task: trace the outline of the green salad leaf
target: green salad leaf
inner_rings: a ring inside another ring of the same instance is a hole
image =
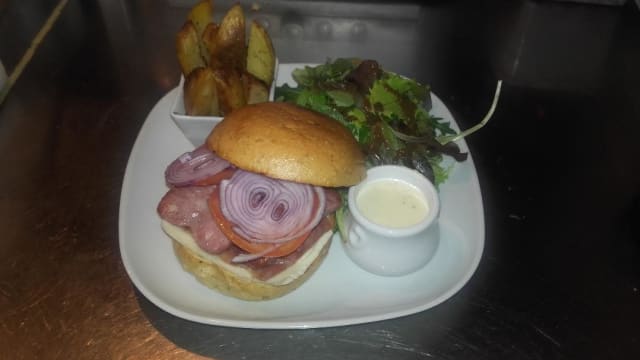
[[[376,61],[344,58],[339,58],[320,65],[295,69],[291,74],[298,86],[294,87],[285,84],[276,89],[276,100],[290,102],[325,114],[344,124],[352,133],[365,152],[368,165],[397,164],[414,168],[432,180],[437,186],[446,181],[453,165],[444,165],[444,156],[449,156],[458,161],[464,161],[467,157],[454,142],[441,143],[438,139],[446,138],[457,135],[448,122],[430,114],[430,87],[416,81],[382,69]]]

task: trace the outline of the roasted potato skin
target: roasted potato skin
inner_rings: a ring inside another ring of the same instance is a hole
[[[213,22],[213,6],[211,1],[207,0],[204,0],[199,2],[191,8],[187,17],[187,20],[192,22],[196,29],[199,37],[201,37],[207,25]]]
[[[234,110],[246,105],[246,95],[240,73],[234,69],[230,68],[218,68],[212,70],[216,84],[216,88],[218,96],[218,101],[221,115],[227,114]]]
[[[205,62],[201,55],[200,50],[199,38],[195,27],[191,21],[186,21],[176,36],[176,52],[178,60],[183,76],[188,76],[194,69],[206,66]]]
[[[245,71],[242,78],[245,89],[245,93],[247,98],[247,104],[253,104],[257,103],[266,102],[269,100],[269,94],[270,90],[268,86],[262,81],[251,74]]]
[[[206,28],[209,24],[213,22],[213,6],[211,0],[203,0],[195,4],[190,11],[187,17],[187,21],[191,21],[196,30],[197,34],[199,40],[202,39],[203,34]],[[206,48],[205,49],[205,44],[201,41],[198,42],[199,48],[202,59],[208,64],[209,59],[209,55]]]
[[[201,37],[202,47],[203,56],[208,65],[213,68],[221,67],[222,66],[221,62],[217,59],[215,55],[216,51],[216,38],[219,26],[213,22],[208,24],[205,28]]]
[[[220,114],[219,103],[217,93],[217,83],[212,69],[208,67],[200,67],[193,70],[186,78],[183,86],[185,110],[187,115],[202,116],[211,116]]]
[[[275,52],[271,39],[265,29],[260,24],[255,21],[252,21],[250,31],[247,53],[247,71],[254,76],[262,81],[266,84],[270,85],[273,80],[275,65],[276,61]]]
[[[246,67],[246,29],[244,13],[241,6],[236,4],[226,13],[221,22],[216,35],[216,48],[215,55],[220,61],[223,66],[230,67],[242,72]]]
[[[200,0],[190,9],[185,22],[176,36],[176,53],[184,79],[183,94],[186,115],[222,116],[249,103],[256,103],[268,101],[270,88],[273,81],[276,60],[273,45],[267,31],[254,20],[250,25],[249,34],[246,33],[246,18],[241,5],[237,4],[231,7],[224,15],[220,23],[215,23],[213,19],[213,0]]]

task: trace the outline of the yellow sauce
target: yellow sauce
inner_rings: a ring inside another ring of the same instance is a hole
[[[364,217],[377,224],[388,227],[395,228],[401,228],[415,225],[425,219],[429,211],[429,206],[426,198],[418,189],[411,185],[402,181],[394,180],[378,180],[366,185],[358,194],[356,200],[357,207]]]

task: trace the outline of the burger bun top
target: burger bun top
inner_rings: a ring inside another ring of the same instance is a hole
[[[278,179],[329,187],[351,186],[359,182],[364,178],[366,171],[363,153],[350,131],[337,121],[319,113],[289,103],[277,102],[266,102],[245,106],[230,113],[213,129],[206,141],[207,146],[219,156],[239,168]]]

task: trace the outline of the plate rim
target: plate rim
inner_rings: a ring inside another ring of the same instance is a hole
[[[143,143],[144,134],[148,132],[151,125],[150,119],[152,115],[159,111],[162,104],[166,103],[170,112],[171,102],[171,97],[176,95],[179,88],[175,87],[159,99],[148,114],[137,135],[126,165],[120,196],[119,213],[118,219],[119,223],[118,235],[121,258],[126,272],[130,279],[143,296],[166,312],[183,319],[203,324],[239,328],[262,329],[302,329],[344,326],[374,322],[398,318],[418,313],[437,306],[452,297],[464,287],[474,275],[481,261],[485,246],[486,226],[484,215],[484,204],[477,171],[473,157],[466,143],[463,138],[464,147],[468,154],[467,165],[474,176],[466,186],[473,186],[471,190],[479,196],[478,211],[478,221],[482,231],[475,236],[476,251],[472,254],[463,274],[445,291],[435,298],[420,305],[409,307],[405,309],[363,316],[343,317],[339,319],[295,321],[262,319],[258,320],[241,320],[206,317],[188,312],[171,305],[159,297],[149,288],[145,284],[134,271],[130,256],[126,251],[126,236],[124,232],[127,227],[127,196],[130,192],[132,171]],[[457,127],[457,123],[445,103],[432,92],[433,97],[441,103],[443,111],[448,115]],[[310,65],[303,63],[281,63],[279,67]],[[171,121],[168,113],[166,121]],[[281,68],[277,73],[282,74]]]

